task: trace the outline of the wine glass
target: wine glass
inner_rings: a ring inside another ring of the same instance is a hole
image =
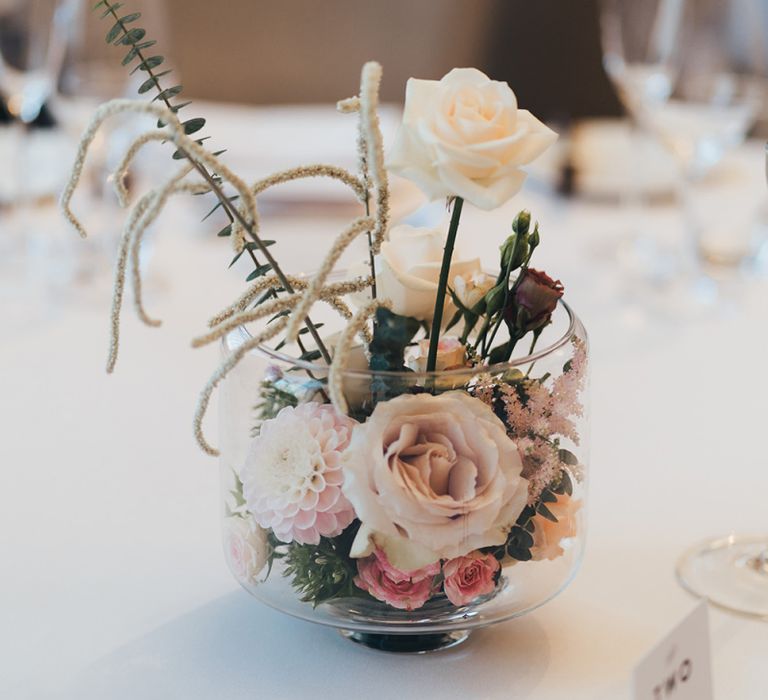
[[[739,613],[768,619],[768,535],[755,537],[731,535],[711,540],[695,546],[684,553],[677,563],[676,572],[678,580],[684,588],[695,595],[705,598],[717,606]],[[768,181],[768,143],[766,149],[766,178]]]
[[[749,245],[742,245],[743,253],[729,258],[719,254],[723,228],[718,206],[725,195],[725,189],[719,197],[712,185],[714,179],[727,179],[726,174],[714,171],[721,161],[741,145],[766,104],[768,68],[768,48],[765,34],[768,29],[768,10],[761,0],[674,0],[681,3],[681,19],[678,30],[678,48],[673,57],[676,73],[673,90],[667,101],[642,115],[649,129],[656,133],[678,163],[681,174],[680,198],[684,208],[686,229],[681,248],[684,273],[686,264],[690,279],[706,281],[696,263],[738,265],[749,253]],[[741,220],[729,227],[728,237],[731,245],[751,235],[749,222]],[[746,200],[741,206],[750,207]]]
[[[671,94],[676,76],[675,57],[677,46],[676,38],[681,20],[681,8],[678,0],[600,0],[600,22],[604,69],[614,86],[627,113],[630,125],[630,141],[633,153],[640,153],[655,136],[649,133],[644,115],[664,104]],[[667,274],[668,268],[659,251],[657,238],[653,233],[653,226],[647,224],[648,217],[637,169],[631,164],[626,164],[631,171],[620,197],[629,227],[613,251],[624,272],[636,273],[628,277],[633,284],[638,275],[643,283],[653,283]]]
[[[0,5],[0,86],[9,112],[23,123],[30,123],[37,118],[43,106],[54,90],[66,44],[66,34],[77,6],[76,0],[4,0]]]

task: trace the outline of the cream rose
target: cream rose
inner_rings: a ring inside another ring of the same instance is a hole
[[[417,569],[439,560],[459,557],[479,548],[502,544],[526,503],[528,483],[521,475],[522,463],[515,443],[510,440],[503,424],[486,404],[457,390],[436,396],[428,394],[404,395],[378,404],[366,423],[355,427],[350,444],[342,457],[345,478],[343,490],[362,524],[352,547],[351,557],[369,556],[377,546],[382,549],[393,566],[403,570]]]
[[[542,154],[556,140],[557,135],[527,111],[518,109],[516,97],[506,82],[493,81],[480,71],[472,68],[456,68],[439,81],[408,79],[403,120],[387,164],[392,171],[415,182],[431,199],[458,195],[481,209],[493,209],[501,205],[520,190],[526,176],[521,168]]]
[[[413,317],[422,320],[430,321],[433,317],[446,233],[438,229],[418,228],[406,225],[392,227],[389,233],[389,239],[382,244],[381,253],[375,258],[377,290],[378,297],[392,301],[394,312],[400,315]],[[450,279],[459,276],[471,276],[480,271],[480,259],[462,259],[455,254],[450,269]],[[451,301],[447,298],[444,318],[447,323],[450,317]]]
[[[269,546],[266,532],[249,517],[231,516],[226,519],[225,526],[225,553],[233,572],[238,580],[247,584],[253,584],[257,582],[257,577],[267,563],[269,552]]]
[[[470,275],[459,275],[454,278],[453,284],[456,295],[461,303],[466,308],[471,309],[496,285],[496,278],[483,272],[476,272]]]

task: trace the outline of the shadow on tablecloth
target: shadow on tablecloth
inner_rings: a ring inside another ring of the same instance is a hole
[[[299,621],[255,603],[242,591],[225,596],[180,617],[98,660],[62,690],[62,699],[92,700],[250,699],[327,700],[395,698],[399,700],[439,698],[500,698],[521,700],[532,697],[550,663],[550,647],[542,626],[531,616],[479,631],[462,647],[427,656],[399,656],[371,651],[344,640],[331,629]]]

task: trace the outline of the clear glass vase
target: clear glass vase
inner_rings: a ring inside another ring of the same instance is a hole
[[[574,577],[584,551],[588,475],[587,340],[583,325],[569,307],[561,301],[534,352],[494,366],[464,367],[435,372],[371,372],[361,347],[354,348],[341,380],[350,418],[339,417],[328,403],[328,367],[297,360],[265,346],[249,353],[222,383],[219,404],[224,550],[231,571],[244,588],[263,603],[295,617],[337,628],[343,636],[377,649],[406,652],[427,652],[461,643],[473,629],[524,615],[556,596]],[[223,351],[226,355],[251,336],[242,327],[225,338]]]

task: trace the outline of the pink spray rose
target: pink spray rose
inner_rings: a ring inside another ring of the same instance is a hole
[[[383,551],[377,547],[372,555],[357,561],[358,575],[354,580],[355,585],[371,594],[375,598],[396,608],[410,611],[421,607],[434,594],[434,579],[440,570],[439,562],[411,571],[403,571],[391,565]]]
[[[495,577],[500,568],[498,560],[491,554],[485,554],[475,551],[467,555],[451,559],[443,565],[444,585],[444,591],[450,602],[457,606],[463,606],[480,596],[492,592],[495,587]]]
[[[247,507],[260,527],[272,529],[277,539],[287,543],[318,544],[321,536],[332,537],[339,535],[354,519],[354,510],[340,488],[344,480],[341,464],[341,453],[347,448],[355,421],[338,412],[331,406],[312,402],[282,409],[275,418],[262,422],[258,436],[254,439],[240,475]]]

